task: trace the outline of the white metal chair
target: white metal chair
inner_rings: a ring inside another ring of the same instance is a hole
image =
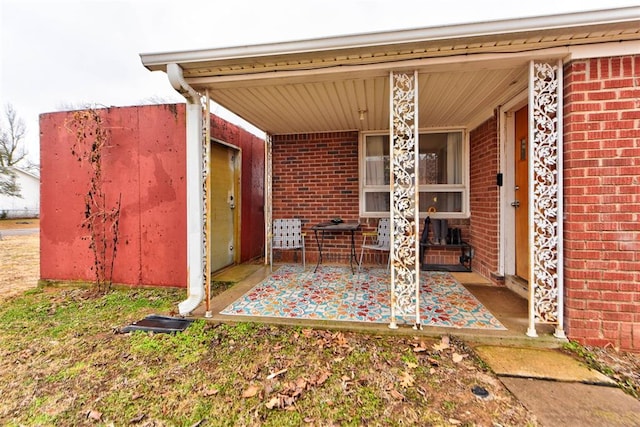
[[[306,269],[305,252],[305,244],[304,240],[305,235],[302,231],[302,223],[300,219],[273,219],[270,254],[270,261],[271,271],[273,271],[273,250],[302,250],[302,255],[303,269]]]
[[[361,249],[361,254],[358,269],[358,274],[359,274],[363,259],[365,249],[370,250],[390,252],[390,222],[388,218],[383,218],[379,220],[376,232],[363,232],[363,243]],[[375,238],[371,243],[367,243],[367,238]],[[390,265],[390,258],[387,267],[388,269]]]

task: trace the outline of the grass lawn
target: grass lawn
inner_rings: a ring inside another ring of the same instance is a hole
[[[1,302],[0,309],[0,424],[12,426],[113,425],[172,426],[227,425],[536,425],[534,417],[513,397],[466,345],[452,338],[435,339],[369,335],[253,324],[222,325],[196,320],[185,332],[173,335],[138,332],[126,334],[116,333],[120,328],[151,313],[168,314],[184,296],[184,290],[162,289],[120,289],[98,297],[85,288],[47,286]],[[484,399],[473,393],[475,386],[489,391]]]

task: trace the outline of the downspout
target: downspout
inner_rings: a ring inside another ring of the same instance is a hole
[[[201,196],[202,160],[202,110],[199,93],[185,81],[181,66],[170,62],[167,66],[167,74],[170,82],[174,89],[184,96],[187,102],[186,115],[186,153],[187,213],[187,299],[178,304],[179,314],[184,316],[190,313],[201,304],[204,298],[203,231],[203,201]]]

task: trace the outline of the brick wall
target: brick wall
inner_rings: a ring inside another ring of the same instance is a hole
[[[470,227],[470,241],[475,249],[475,257],[473,261],[473,270],[488,278],[493,278],[498,268],[499,239],[499,189],[496,183],[496,174],[498,173],[499,159],[498,128],[496,115],[470,132],[470,208],[471,212]]]
[[[359,214],[358,173],[358,132],[336,132],[328,133],[285,135],[274,135],[272,141],[273,187],[273,218],[301,218],[303,222],[303,231],[307,233],[306,242],[307,262],[315,262],[318,252],[314,234],[310,227],[320,222],[325,222],[335,217],[339,217],[346,221],[357,221]],[[347,234],[327,234],[325,241],[327,252],[322,254],[326,261],[347,261],[350,248],[350,241]],[[293,260],[293,251],[277,251],[283,260]],[[362,238],[360,231],[356,235],[356,242],[359,249]]]
[[[566,328],[568,336],[585,344],[602,346],[610,344],[628,350],[640,351],[640,190],[640,55],[574,61],[565,66],[564,103],[564,196],[565,218],[564,235]]]
[[[354,132],[326,133],[290,135],[276,135],[272,137],[273,185],[273,218],[301,218],[303,222],[303,231],[307,233],[306,242],[307,262],[316,262],[318,254],[314,233],[309,227],[320,222],[324,222],[336,217],[340,217],[347,221],[361,221],[361,229],[355,235],[356,251],[359,258],[362,239],[362,231],[376,231],[378,218],[359,218],[358,133]],[[350,242],[348,234],[326,234],[325,239],[327,251],[322,252],[324,261],[344,263],[349,261]],[[460,250],[446,250],[430,249],[426,261],[431,264],[459,264]],[[363,260],[365,264],[377,263],[387,265],[387,255],[374,251],[366,251]],[[449,220],[449,227],[459,227],[462,231],[463,238],[468,241],[470,237],[469,220]],[[273,255],[279,260],[299,262],[299,252],[290,251],[286,252],[280,251]],[[424,221],[420,221],[421,232]]]

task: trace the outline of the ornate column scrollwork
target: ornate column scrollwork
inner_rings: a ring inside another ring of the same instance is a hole
[[[537,336],[535,322],[556,324],[556,337],[564,337],[563,327],[562,244],[562,62],[552,63],[530,61],[529,121],[530,151],[529,179],[531,199],[529,217],[530,241],[532,245],[530,256],[530,266],[529,327],[526,335]]]
[[[270,134],[266,134],[265,139],[265,211],[264,209],[265,217],[265,246],[264,263],[266,266],[269,262],[269,258],[272,230],[272,138]]]
[[[417,176],[418,172],[418,104],[417,71],[411,74],[390,72],[390,86],[391,102],[390,145],[392,177],[391,202],[391,220],[392,224],[391,241],[391,319],[390,328],[397,328],[396,315],[404,316],[414,313],[416,317],[415,327],[420,329],[419,299],[418,226],[419,221]]]
[[[209,193],[210,185],[210,122],[210,99],[208,89],[204,95],[200,97],[200,102],[202,110],[202,137],[201,141],[202,145],[201,149],[202,155],[201,162],[201,170],[202,174],[201,179],[202,215],[203,220],[202,241],[203,277],[205,289],[206,309],[206,318],[212,315],[210,308],[211,291],[211,274],[210,270],[211,262],[211,236],[210,203]]]

